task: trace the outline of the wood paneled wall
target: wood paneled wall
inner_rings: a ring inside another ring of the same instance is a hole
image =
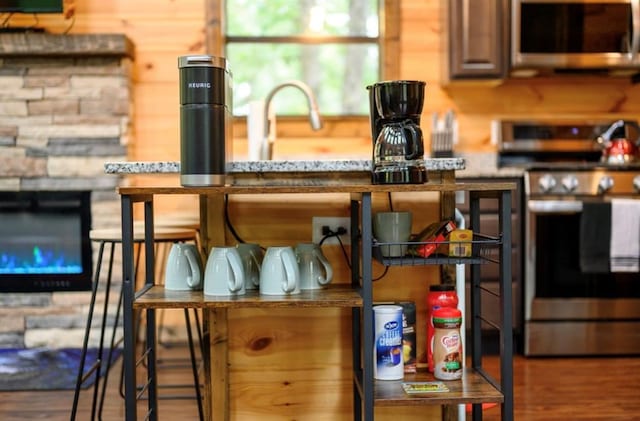
[[[284,310],[269,314],[256,310],[237,311],[230,314],[230,363],[233,419],[338,419],[349,419],[351,408],[351,362],[348,311],[328,310]],[[426,80],[427,84],[423,123],[426,134],[431,113],[454,109],[459,118],[460,142],[455,149],[466,152],[495,150],[490,141],[490,122],[499,117],[530,117],[566,114],[591,117],[628,115],[637,119],[640,112],[640,88],[626,81],[606,78],[509,81],[505,83],[466,83],[442,85],[443,37],[447,29],[441,18],[444,1],[406,0],[401,0],[400,14],[399,71],[401,78]],[[134,126],[129,146],[129,160],[179,160],[178,81],[177,56],[205,52],[205,0],[75,0],[75,23],[70,33],[125,33],[136,45],[134,80]],[[311,198],[302,203],[280,200],[268,201],[247,197],[230,203],[232,220],[245,240],[267,244],[292,243],[311,240],[311,217],[326,215],[347,216],[347,203],[343,197],[327,202],[326,198]],[[370,136],[367,118],[344,124],[329,120],[321,132],[311,132],[306,121],[278,122],[279,138],[275,153],[278,158],[335,157],[370,158]],[[424,303],[429,284],[439,280],[435,268],[391,269],[385,279],[376,284],[376,300],[414,300],[418,308],[418,345],[420,354],[424,352]],[[394,197],[395,209],[410,209],[417,216],[414,231],[437,219],[437,197]],[[168,198],[157,204],[159,212],[182,210],[197,212],[197,200]],[[335,247],[326,249],[326,253],[336,268],[336,282],[348,282],[347,268],[340,250]],[[246,127],[240,118],[235,125],[234,158],[246,158]],[[387,408],[378,412],[386,418],[419,414],[422,420],[430,417],[424,408]],[[131,177],[129,182],[140,184],[178,184],[177,176]],[[70,24],[61,17],[54,15],[40,18],[40,24],[55,32],[63,32]],[[11,24],[30,22],[30,17],[11,18]],[[376,201],[378,209],[385,205],[385,199]],[[417,199],[423,199],[427,206],[418,206]]]

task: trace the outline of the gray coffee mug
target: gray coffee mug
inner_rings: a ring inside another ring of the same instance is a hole
[[[171,247],[165,266],[165,290],[172,290],[180,291],[189,290],[197,290],[202,289],[202,279],[203,275],[202,264],[199,253],[195,244],[183,243],[174,243]]]
[[[379,212],[374,215],[374,236],[379,243],[387,243],[380,245],[380,250],[384,257],[401,257],[406,255],[408,247],[407,243],[410,239],[412,223],[412,212]]]
[[[295,254],[292,247],[288,246],[280,247],[268,247],[263,260],[260,276],[260,294],[271,295],[277,295],[296,294],[300,293],[300,274]]]
[[[260,281],[260,272],[263,259],[263,254],[262,250],[258,244],[250,243],[241,243],[236,246],[240,255],[243,265],[245,280],[245,289],[248,290],[258,289]]]
[[[244,272],[240,255],[235,247],[226,247],[222,246],[212,248],[208,257],[205,271],[204,288],[204,295],[228,296],[245,294],[245,287]]]
[[[301,243],[296,246],[295,251],[300,272],[300,290],[314,289],[318,289],[322,288],[332,280],[333,272],[331,265],[323,254],[319,245],[312,243]]]

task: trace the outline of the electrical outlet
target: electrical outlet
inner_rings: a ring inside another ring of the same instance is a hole
[[[339,236],[343,244],[350,244],[351,236],[351,222],[349,217],[312,217],[312,241],[317,244],[322,240],[325,235],[323,234],[322,229],[324,226],[329,227],[330,230],[335,232],[341,227],[345,229],[346,233]],[[338,239],[334,237],[330,237],[325,240],[323,244],[331,245],[335,245],[339,244]]]

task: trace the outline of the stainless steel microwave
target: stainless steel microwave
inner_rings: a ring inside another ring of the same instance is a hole
[[[511,0],[511,69],[517,69],[636,69],[640,68],[640,60],[638,52],[640,45],[640,0]]]

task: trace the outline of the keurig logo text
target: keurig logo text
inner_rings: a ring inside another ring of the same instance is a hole
[[[211,88],[211,83],[209,82],[189,82],[188,84],[188,88]]]

